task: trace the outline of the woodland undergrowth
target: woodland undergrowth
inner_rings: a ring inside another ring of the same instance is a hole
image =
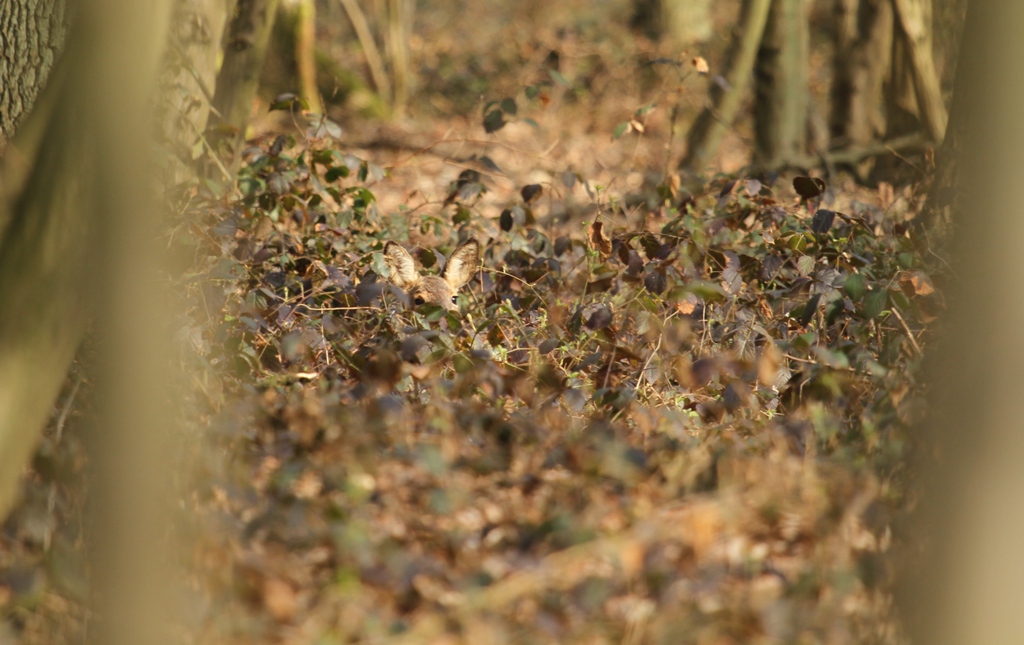
[[[732,643],[904,643],[892,604],[895,551],[907,547],[898,526],[914,495],[906,464],[913,443],[907,429],[924,413],[920,358],[943,300],[935,285],[946,268],[914,220],[923,198],[913,190],[847,193],[811,177],[718,177],[693,195],[669,180],[641,199],[627,199],[568,169],[496,200],[488,193],[501,169],[489,156],[475,158],[424,207],[382,210],[376,196],[389,190],[390,172],[346,150],[336,131],[321,124],[302,135],[280,135],[251,142],[235,193],[220,198],[200,188],[181,195],[171,243],[189,270],[180,283],[183,357],[193,378],[186,402],[198,428],[190,510],[199,518],[192,560],[199,642]],[[428,273],[468,236],[484,247],[481,271],[458,297],[459,312],[412,306],[387,281],[382,248],[389,239],[409,247]]]

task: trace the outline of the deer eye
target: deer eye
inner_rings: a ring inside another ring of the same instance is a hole
[[[451,298],[452,305],[453,304],[457,304],[457,297],[453,295]]]
[[[425,302],[424,298],[421,296],[416,296],[414,299],[414,304],[417,306],[423,305]]]

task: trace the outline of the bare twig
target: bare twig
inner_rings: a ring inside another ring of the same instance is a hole
[[[56,444],[60,442],[65,424],[68,416],[71,410],[82,381],[81,375],[77,375],[73,388],[62,408],[56,424],[55,440]]]
[[[890,310],[900,324],[918,356],[922,354],[922,350],[916,339],[904,319],[896,308],[894,307]]]

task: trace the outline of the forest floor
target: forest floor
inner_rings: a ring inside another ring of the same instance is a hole
[[[845,177],[745,176],[748,149],[742,125],[727,138],[718,161],[721,172],[696,181],[674,175],[673,108],[707,83],[684,63],[668,72],[676,80],[637,80],[646,71],[607,65],[587,76],[579,61],[608,60],[561,43],[563,57],[577,62],[552,74],[539,54],[524,83],[493,99],[513,98],[467,117],[407,119],[389,127],[357,122],[321,128],[297,116],[293,127],[272,126],[251,141],[237,188],[218,190],[196,183],[174,190],[175,218],[168,240],[183,270],[174,287],[183,301],[176,336],[190,381],[183,395],[188,439],[180,458],[186,643],[690,643],[703,645],[905,643],[892,600],[898,565],[917,549],[902,526],[916,495],[906,464],[912,444],[909,429],[925,410],[918,378],[929,325],[942,308],[938,249],[913,225],[924,199],[919,185],[866,190]],[[78,365],[26,481],[24,501],[0,534],[0,642],[64,642],[86,622],[77,477],[84,457],[73,427],[88,412],[89,369]],[[385,280],[384,243],[401,242],[430,273],[467,237],[484,248],[482,269],[458,296],[459,312],[409,306]],[[496,108],[508,125],[486,133],[483,120]]]

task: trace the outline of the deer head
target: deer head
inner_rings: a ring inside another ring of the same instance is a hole
[[[415,265],[415,261],[408,251],[398,244],[389,241],[384,248],[384,259],[391,272],[390,281],[408,293],[415,305],[429,304],[440,306],[447,310],[456,310],[455,297],[458,290],[472,278],[480,265],[479,244],[475,239],[470,239],[458,246],[448,259],[439,276],[425,276],[420,274]]]

